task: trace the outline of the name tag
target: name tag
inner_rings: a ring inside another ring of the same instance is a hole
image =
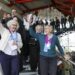
[[[14,40],[10,40],[9,43],[9,45],[11,49],[11,51],[18,49],[17,45],[13,45]]]
[[[47,49],[50,49],[51,47],[51,43],[49,41],[46,45]]]
[[[44,52],[48,52],[48,49],[44,49]]]
[[[50,51],[51,45],[49,42],[46,44],[45,43],[44,52],[48,52],[49,49]]]
[[[50,49],[50,45],[52,45],[48,42],[46,45],[48,49]]]
[[[14,46],[11,46],[11,50],[13,51],[18,49],[16,45],[12,45]]]

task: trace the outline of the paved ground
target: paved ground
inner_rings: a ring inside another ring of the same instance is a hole
[[[20,74],[21,75],[38,75],[38,74],[37,70],[36,72],[31,72],[30,70],[30,66],[28,65],[22,67],[25,68]]]
[[[26,72],[24,73],[20,73],[20,75],[38,75],[37,72]]]

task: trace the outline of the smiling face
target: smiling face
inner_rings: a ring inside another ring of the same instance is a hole
[[[48,25],[44,27],[44,32],[47,36],[48,35],[53,32],[53,27]]]
[[[17,29],[17,25],[16,24],[12,24],[9,28],[9,29],[11,32],[15,32]]]
[[[16,21],[12,19],[13,20],[11,20],[7,22],[7,26],[11,32],[17,31],[19,27],[19,23]]]

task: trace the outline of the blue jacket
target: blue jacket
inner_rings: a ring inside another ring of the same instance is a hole
[[[40,55],[48,57],[55,57],[57,53],[55,46],[56,47],[57,45],[58,49],[63,56],[64,54],[64,52],[60,44],[57,36],[55,35],[53,35],[52,40],[50,51],[49,49],[48,52],[44,52],[45,40],[45,35],[41,33],[36,33],[33,29],[33,27],[30,27],[29,31],[31,36],[37,39],[38,41],[39,39],[40,49]]]

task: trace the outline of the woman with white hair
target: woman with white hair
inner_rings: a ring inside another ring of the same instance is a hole
[[[18,22],[14,20],[11,20],[7,22],[7,26],[9,30],[9,36],[5,47],[3,51],[2,52],[2,57],[1,55],[2,60],[1,58],[1,63],[4,75],[19,75],[19,58],[18,53],[20,53],[20,48],[22,47],[22,43],[21,36],[17,31],[17,30],[19,27],[19,26]]]

